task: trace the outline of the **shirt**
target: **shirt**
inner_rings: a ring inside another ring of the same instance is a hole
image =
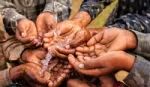
[[[111,13],[113,14],[109,17],[112,21],[107,21],[107,24],[106,22],[105,26],[112,27],[116,27],[124,29],[127,29],[133,31],[137,38],[137,42],[138,44],[136,48],[133,53],[137,54],[136,55],[136,59],[134,64],[129,74],[125,79],[126,84],[127,84],[132,87],[149,87],[150,85],[150,72],[149,74],[150,68],[150,33],[150,0],[119,0],[118,5],[117,7],[116,5],[116,12],[113,12],[116,14]],[[87,5],[88,5],[89,7],[90,3],[95,3],[101,0],[86,0]],[[87,10],[88,13],[92,15],[91,10]],[[94,14],[97,14],[95,10]]]

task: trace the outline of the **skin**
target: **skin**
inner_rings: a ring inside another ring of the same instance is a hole
[[[56,27],[57,22],[54,18],[54,14],[49,12],[44,12],[42,13],[37,17],[36,24],[38,32],[38,35],[42,37],[43,37],[44,34],[53,29]]]
[[[121,29],[117,28],[106,28],[91,38],[87,43],[88,46],[92,46],[98,43],[105,46],[107,52],[112,51],[121,51],[130,50],[136,48],[137,44],[136,35],[135,37],[134,33],[128,30]]]
[[[50,31],[50,32],[45,34],[44,37],[44,47],[48,49],[49,49],[50,45],[51,47],[52,37],[53,39],[56,35],[55,36],[54,31],[56,34],[56,31],[58,36],[67,37],[65,36],[70,37],[75,35],[73,34],[75,34],[79,31],[81,30],[88,25],[91,20],[90,16],[87,12],[81,11],[82,12],[78,12],[76,16],[74,18],[60,22],[58,23],[55,30]],[[61,47],[55,48],[54,48],[56,52],[54,53],[58,54],[55,56],[60,55],[64,52],[62,51],[60,51],[58,48],[61,48],[59,49],[63,48]],[[63,58],[67,56],[62,55],[63,57]],[[84,39],[80,39],[81,42],[82,41]],[[71,52],[67,53],[67,54],[71,54],[69,53]],[[75,43],[73,46],[76,45]]]
[[[42,73],[41,71],[41,67],[35,64],[31,63],[25,63],[27,64],[23,64],[10,69],[10,77],[12,81],[19,80],[17,79],[25,78],[25,77],[30,79],[31,81],[36,82],[43,85],[48,85],[50,76],[51,75],[47,72]],[[47,76],[43,75],[46,74],[47,74]]]
[[[45,57],[47,53],[47,52],[44,48],[40,47],[41,48],[32,49],[28,49],[24,51],[21,58],[19,59],[20,63],[34,63],[41,66],[42,64],[41,65],[41,60],[45,59]]]
[[[53,58],[49,64],[46,75],[51,76],[48,79],[49,81],[47,85],[49,86],[47,87],[58,87],[64,80],[65,79],[67,78],[70,72],[71,67],[72,68],[70,64],[66,61],[57,59],[58,58]],[[41,62],[45,57],[47,53],[47,52],[44,48],[40,47],[42,48],[32,49],[25,50],[23,54],[22,53],[22,58],[20,60],[21,63],[31,63],[35,64],[41,68],[42,68],[42,66]],[[42,85],[36,82],[30,81],[30,78],[25,78],[28,83],[33,87],[41,87],[43,84]],[[40,73],[43,70],[41,69]],[[30,76],[33,77],[35,76]]]
[[[84,28],[89,24],[91,20],[90,16],[87,12],[81,11],[82,12],[78,12],[76,16],[74,18],[66,20],[63,21],[58,23],[56,27],[56,30],[52,31],[49,32],[44,35],[44,40],[45,44],[50,42],[49,39],[53,37],[54,37],[54,32],[57,31],[58,33],[58,35],[62,35],[66,34],[70,32],[73,33],[77,31],[75,30],[80,30]]]
[[[87,83],[81,80],[77,79],[69,79],[67,82],[67,87],[90,87]]]
[[[103,46],[100,45],[102,44],[97,44],[94,46],[89,46],[91,47],[85,46],[83,46],[76,48],[76,52],[77,60],[81,62],[83,62],[95,59],[99,56],[100,56],[106,52],[102,50],[104,50]],[[114,85],[116,82],[116,80],[114,76],[112,75],[107,75],[105,76],[101,76],[97,78],[99,78],[101,87],[114,87]]]
[[[53,55],[53,56],[65,59],[67,58],[68,54],[72,54],[75,53],[75,50],[70,48],[74,48],[86,42],[90,39],[91,35],[90,35],[89,31],[85,30],[79,30],[81,31],[76,31],[76,33],[70,33],[69,35],[69,33],[66,35],[55,37],[53,38],[49,44],[48,51],[52,53]],[[67,43],[68,41],[68,45]],[[62,44],[59,44],[60,43]]]
[[[114,52],[109,52],[102,55],[92,60],[83,61],[81,62],[76,59],[73,55],[69,55],[68,59],[72,66],[79,72],[83,74],[92,76],[99,77],[101,76],[110,74],[115,72],[119,70],[123,70],[130,71],[133,65],[135,60],[135,56],[128,54],[122,51],[112,51]],[[79,67],[81,63],[83,67],[81,68],[79,68]]]
[[[53,29],[56,25],[56,22],[53,17],[53,14],[48,12],[44,12],[42,13],[38,16],[36,21],[36,25],[30,20],[26,19],[22,19],[18,21],[18,23],[16,31],[16,38],[23,43],[26,47],[30,47],[30,48],[34,46],[35,47],[41,46],[43,44],[42,41],[44,33],[48,32],[48,31]]]
[[[27,47],[31,47],[35,46],[36,47],[41,45],[41,43],[38,38],[37,35],[37,30],[35,24],[31,21],[27,19],[23,19],[19,20],[17,25],[16,32],[16,38],[21,42]]]

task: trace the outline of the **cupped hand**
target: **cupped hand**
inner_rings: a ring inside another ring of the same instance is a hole
[[[10,77],[12,81],[19,80],[17,79],[27,78],[31,80],[29,81],[36,82],[37,84],[48,85],[50,77],[50,75],[47,71],[43,73],[42,70],[43,69],[39,66],[33,63],[27,63],[25,64],[24,64],[14,67],[10,69]]]
[[[90,46],[94,45],[98,43],[105,46],[106,47],[106,51],[123,51],[133,49],[135,48],[137,44],[136,39],[136,37],[132,31],[131,33],[131,31],[118,28],[109,28],[105,29],[100,32],[91,38],[87,43],[88,46]]]
[[[37,17],[36,24],[38,32],[38,35],[41,37],[43,37],[44,34],[51,30],[55,28],[57,23],[57,19],[55,19],[55,15],[52,13],[48,12],[44,12],[42,13]]]
[[[104,75],[107,75],[115,72],[119,70],[123,70],[130,71],[134,63],[135,57],[136,56],[133,56],[122,51],[112,51],[114,52],[109,52],[102,55],[94,59],[85,61],[81,61],[81,62],[76,58],[72,55],[69,55],[68,60],[69,58],[69,61],[74,68],[79,72],[83,74],[97,77]]]
[[[19,59],[20,63],[34,63],[38,65],[42,65],[41,62],[41,60],[45,59],[45,57],[47,53],[47,52],[44,48],[40,47],[41,48],[31,49],[26,49],[22,54],[21,58]]]
[[[52,40],[49,44],[48,49],[48,51],[52,53],[53,55],[53,56],[61,58],[67,58],[68,54],[73,54],[75,53],[75,49],[74,48],[85,43],[89,40],[91,36],[89,32],[86,30],[81,30],[77,31],[77,32],[73,34],[73,33],[67,36],[62,37],[64,36],[53,38]]]
[[[63,21],[57,24],[56,28],[54,28],[56,29],[49,32],[44,35],[44,44],[45,42],[44,46],[47,48],[48,47],[50,42],[51,42],[52,38],[56,36],[60,36],[64,37],[72,35],[76,33],[77,31],[82,30],[80,26],[76,25],[77,24],[73,21],[69,20],[64,20],[66,21]]]
[[[34,47],[32,46],[36,47],[41,45],[41,44],[38,39],[37,36],[37,30],[35,24],[31,21],[27,19],[22,19],[18,21],[18,24],[16,30],[16,38],[27,47]]]

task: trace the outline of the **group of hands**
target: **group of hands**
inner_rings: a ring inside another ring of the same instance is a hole
[[[92,30],[84,29],[75,22],[70,19],[71,20],[66,20],[58,23],[54,20],[54,16],[53,14],[48,12],[45,12],[40,14],[37,18],[36,23],[33,22],[27,19],[22,19],[18,21],[18,23],[16,31],[16,38],[21,42],[27,47],[33,49],[28,49],[23,52],[20,61],[25,62],[25,64],[21,64],[21,65],[14,68],[10,69],[10,77],[14,80],[18,79],[20,76],[25,78],[25,77],[39,84],[40,84],[51,87],[55,87],[59,84],[60,84],[64,77],[65,78],[66,78],[72,67],[77,71],[82,74],[92,76],[99,77],[104,75],[108,75],[120,70],[123,70],[130,71],[132,67],[135,60],[135,56],[132,55],[125,52],[127,50],[131,50],[136,48],[137,43],[136,38],[133,32],[132,31],[116,28],[110,28],[104,27],[97,30]],[[66,69],[57,77],[62,77],[60,78],[55,78],[55,81],[50,78],[56,77],[47,71],[43,72],[42,71],[42,66],[41,62],[45,57],[47,53],[47,51],[54,51],[54,56],[60,58],[65,59],[69,61],[69,64],[63,67],[64,68]],[[64,37],[73,37],[68,45],[64,47],[62,47],[58,45],[53,45],[59,42],[59,38],[60,38]],[[61,36],[61,37],[57,37],[55,38],[55,32]],[[14,74],[17,70],[18,74]],[[54,38],[57,40],[55,42]],[[37,47],[39,48],[34,48]]]

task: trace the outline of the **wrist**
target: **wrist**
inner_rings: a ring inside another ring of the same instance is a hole
[[[131,55],[132,54],[125,53],[124,62],[123,68],[124,67],[123,69],[129,72],[131,70],[135,60],[135,56]]]
[[[20,61],[18,62],[22,64],[27,62],[24,61],[24,59],[26,56],[25,55],[27,50],[28,52],[28,48],[25,48],[22,52],[18,61]]]
[[[91,19],[90,15],[86,12],[84,11],[80,11],[80,13],[79,11],[75,17],[71,19],[73,21],[77,24],[82,28],[86,27],[89,23],[90,23]]]
[[[137,41],[136,36],[132,31],[126,30],[124,31],[126,31],[127,41],[127,50],[131,50],[136,48],[137,44]]]
[[[11,68],[9,72],[11,80],[14,81],[18,80],[18,79],[22,78],[24,72],[24,68],[23,65],[21,65]]]

